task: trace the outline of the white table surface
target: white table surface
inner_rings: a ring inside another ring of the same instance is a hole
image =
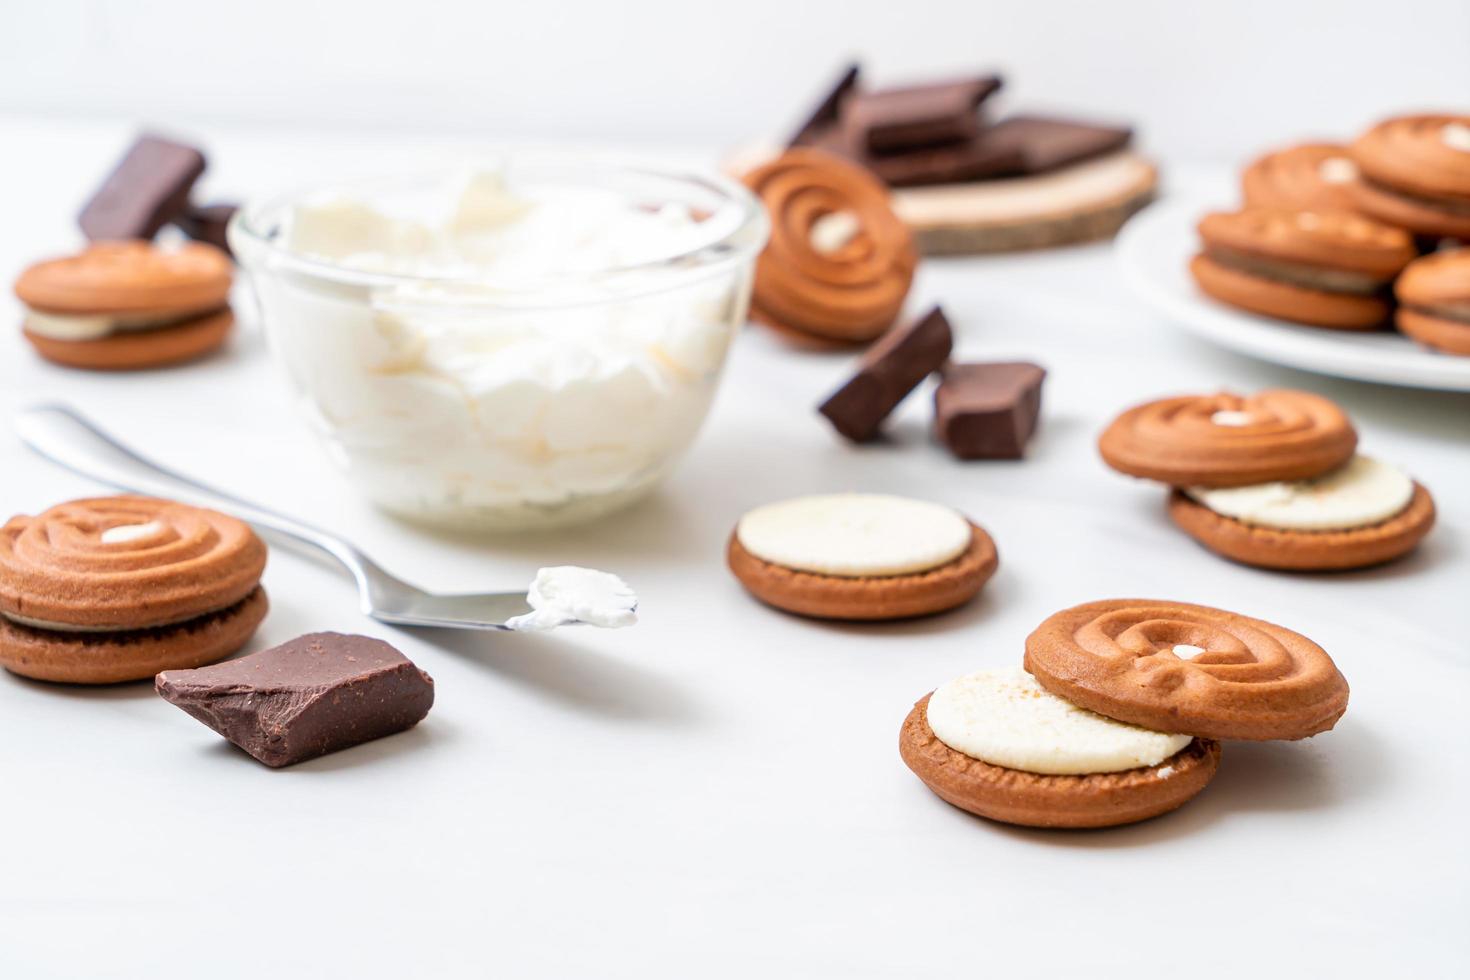
[[[621,572],[642,595],[642,621],[634,630],[517,636],[397,631],[361,617],[349,582],[331,569],[277,550],[264,577],[274,605],[251,650],[324,628],[386,637],[436,678],[437,705],[416,730],[279,772],[261,767],[141,684],[93,690],[0,677],[0,975],[7,977],[625,977],[1138,975],[1462,975],[1469,960],[1466,723],[1470,670],[1470,397],[1335,382],[1225,354],[1153,320],[1125,291],[1102,245],[1025,256],[924,262],[911,302],[944,301],[964,358],[1031,357],[1048,367],[1042,428],[1025,462],[957,463],[928,439],[928,389],[901,407],[888,444],[856,449],[841,443],[811,408],[844,374],[847,356],[795,354],[753,328],[738,341],[714,412],[692,452],[657,496],[597,525],[550,535],[500,539],[424,533],[380,515],[358,500],[299,425],[254,324],[245,324],[228,354],[183,369],[115,377],[64,371],[37,360],[14,329],[0,331],[0,417],[36,399],[68,399],[162,461],[352,537],[394,572],[433,588],[464,591],[518,586],[541,564],[573,562]],[[1336,730],[1300,744],[1227,744],[1218,779],[1181,812],[1128,829],[1070,834],[1013,829],[970,817],[934,798],[898,759],[897,729],[913,701],[952,675],[1019,660],[1026,633],[1055,609],[1114,595],[1169,598],[1233,608],[1304,632],[1332,652],[1353,688],[1351,706]],[[1112,474],[1092,450],[1097,431],[1119,408],[1154,395],[1219,387],[1303,386],[1340,400],[1358,423],[1364,448],[1400,463],[1436,493],[1442,521],[1416,556],[1378,571],[1289,577],[1231,565],[1208,555],[1166,522],[1159,488]],[[949,503],[986,525],[998,543],[1002,566],[977,603],[950,615],[902,624],[845,627],[786,617],[748,599],[722,565],[724,539],[742,510],[777,497],[843,489],[897,492]],[[76,244],[73,214],[132,128],[0,119],[7,171],[0,192],[0,270]],[[372,172],[465,150],[420,138],[224,131],[200,133],[215,153],[207,185],[222,196],[263,193],[340,168]],[[0,515],[31,512],[99,489],[32,456],[7,432],[0,435]],[[0,322],[19,320],[7,295]]]

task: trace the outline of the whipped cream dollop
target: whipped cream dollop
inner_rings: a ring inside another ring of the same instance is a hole
[[[738,264],[691,276],[675,260],[721,237],[728,214],[696,215],[683,205],[643,206],[623,194],[591,186],[560,185],[512,191],[496,172],[471,175],[435,199],[388,203],[336,196],[297,205],[284,223],[283,240],[290,252],[371,276],[361,288],[315,283],[308,276],[255,276],[273,346],[289,370],[317,427],[363,492],[390,510],[439,523],[504,528],[558,524],[595,515],[634,498],[655,484],[692,440],[708,408],[734,329],[744,320],[748,281]]]
[[[528,590],[527,600],[534,611],[508,620],[507,627],[519,631],[542,631],[573,623],[579,623],[606,628],[621,628],[636,624],[637,595],[622,579],[611,573],[575,566],[555,566],[540,569]]]
[[[1187,735],[1154,732],[1095,714],[1043,689],[1031,674],[1014,666],[978,671],[943,684],[931,695],[927,708],[927,720],[936,737],[955,751],[994,765],[1038,774],[1071,775],[1112,772],[1157,765],[1185,748],[1193,740]]]
[[[1309,531],[1343,530],[1369,526],[1388,520],[1408,507],[1414,495],[1414,482],[1399,469],[1368,456],[1356,455],[1345,465],[1316,479],[1258,484],[1226,488],[1186,487],[1185,494],[1214,512],[1248,524],[1284,530]]]

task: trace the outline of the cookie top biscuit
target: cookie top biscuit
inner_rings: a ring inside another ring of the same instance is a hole
[[[1120,472],[1177,486],[1229,487],[1283,480],[1302,480],[1322,475],[1346,463],[1354,453],[1358,437],[1349,419],[1334,402],[1311,393],[1284,389],[1266,391],[1247,397],[1227,392],[1166,398],[1131,407],[1110,424],[1099,439],[1099,450],[1105,461]]]
[[[15,283],[15,295],[30,308],[55,313],[112,313],[141,312],[165,314],[210,310],[226,305],[234,271],[227,254],[211,245],[194,242],[169,250],[144,241],[94,243],[76,255],[42,261],[27,268]]]
[[[1327,143],[1308,143],[1264,154],[1250,164],[1242,174],[1242,193],[1247,206],[1317,211],[1351,211],[1353,207],[1349,186],[1359,174],[1346,145]]]
[[[1299,739],[1330,729],[1346,709],[1349,687],[1326,651],[1305,637],[1274,624],[1210,607],[1155,600],[1123,599],[1089,603],[1058,612],[1042,623],[1027,639],[1024,664],[1042,686],[1057,695],[1100,714],[1146,728],[1217,739]]]
[[[1422,195],[1470,198],[1470,115],[1424,114],[1392,118],[1379,123],[1360,136],[1351,146],[1352,157],[1365,177],[1374,181]]]
[[[1394,292],[1402,304],[1421,307],[1466,306],[1466,314],[1470,316],[1470,248],[1448,250],[1427,255],[1410,263],[1395,283]]]
[[[1353,271],[1384,278],[1393,276],[1417,255],[1411,236],[1406,232],[1357,215],[1333,211],[1297,211],[1278,208],[1250,207],[1237,212],[1217,212],[1206,215],[1196,227],[1205,247],[1282,261]]]
[[[78,500],[53,507],[36,517],[14,516],[0,530],[0,615],[24,625],[60,630],[102,631],[140,629],[180,622],[233,605],[255,590],[266,562],[266,546],[245,523],[219,513],[159,499],[130,496]]]
[[[771,221],[770,240],[758,260],[752,306],[782,327],[825,339],[852,342],[870,340],[885,331],[895,321],[910,287],[918,257],[911,231],[894,213],[886,188],[864,169],[820,150],[792,149],[741,178],[764,203]]]

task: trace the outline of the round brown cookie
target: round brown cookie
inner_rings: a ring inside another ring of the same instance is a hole
[[[1168,513],[1177,525],[1211,551],[1247,565],[1282,570],[1341,570],[1368,567],[1396,559],[1412,551],[1433,526],[1436,514],[1432,497],[1424,487],[1415,483],[1415,493],[1406,509],[1387,520],[1370,526],[1341,530],[1311,532],[1255,526],[1217,513],[1176,490],[1169,496]]]
[[[1377,219],[1425,235],[1470,238],[1470,115],[1424,114],[1387,119],[1363,133],[1350,147],[1362,177],[1351,186],[1355,208]]]
[[[1404,334],[1423,344],[1453,354],[1470,355],[1470,249],[1456,249],[1427,255],[1410,263],[1395,283],[1395,293],[1401,305],[1396,318],[1397,325]]]
[[[1254,207],[1235,212],[1206,214],[1197,227],[1205,250],[1191,262],[1190,270],[1202,290],[1220,301],[1261,314],[1319,326],[1362,329],[1380,325],[1390,309],[1380,293],[1396,274],[1417,255],[1412,237],[1402,230],[1343,212],[1296,211]]]
[[[1311,326],[1350,330],[1373,330],[1382,326],[1390,312],[1390,304],[1378,297],[1316,290],[1245,273],[1200,254],[1190,259],[1190,272],[1201,291],[1222,303],[1260,315]]]
[[[768,562],[750,553],[733,532],[727,546],[727,564],[741,584],[761,601],[779,609],[816,618],[847,620],[890,620],[927,615],[958,607],[976,596],[998,567],[998,554],[990,535],[973,523],[970,548],[952,561],[927,571],[889,576],[845,577],[803,571]]]
[[[1112,468],[1129,475],[1160,481],[1175,486],[1241,486],[1280,480],[1300,480],[1322,475],[1346,463],[1354,454],[1358,438],[1350,420],[1334,402],[1312,393],[1285,389],[1264,391],[1249,397],[1223,392],[1213,395],[1179,396],[1148,402],[1126,410],[1101,434],[1098,445],[1101,456]]]
[[[68,367],[105,371],[143,370],[170,366],[195,360],[218,350],[227,340],[234,324],[233,312],[224,310],[164,327],[115,333],[100,338],[83,340],[64,340],[48,337],[26,330],[23,334],[43,358]]]
[[[1046,690],[1102,715],[1150,729],[1214,739],[1300,739],[1331,729],[1348,705],[1348,685],[1325,650],[1302,635],[1270,623],[1210,607],[1158,600],[1124,599],[1087,603],[1053,614],[1027,638],[1024,666]]]
[[[742,180],[761,200],[771,220],[770,240],[758,259],[752,305],[758,320],[775,323],[792,332],[845,343],[865,342],[882,334],[896,319],[911,285],[918,256],[910,232],[893,211],[887,189],[865,169],[824,151],[802,148],[789,150],[743,175]],[[829,248],[819,248],[818,224],[839,213],[851,219],[852,234]]]
[[[147,679],[164,670],[198,667],[220,660],[244,647],[268,612],[268,601],[264,589],[257,587],[241,601],[225,609],[172,625],[132,631],[98,632],[72,632],[32,628],[0,618],[0,666],[14,673],[39,680],[78,684],[105,684]]]
[[[72,501],[51,508],[36,517],[16,516],[0,528],[0,616],[34,627],[101,631],[135,630],[181,622],[237,604],[257,587],[266,562],[266,546],[247,524],[221,513],[160,499],[123,495]]]
[[[1256,159],[1244,171],[1241,178],[1243,198],[1248,206],[1317,211],[1353,211],[1353,203],[1349,186],[1357,177],[1357,168],[1344,145],[1328,143],[1307,143],[1267,153]]]
[[[965,811],[1000,822],[1042,828],[1099,828],[1141,821],[1176,809],[1202,790],[1216,772],[1221,752],[1218,742],[1197,739],[1159,765],[1117,772],[1082,775],[1041,775],[989,764],[954,750],[937,737],[927,721],[928,694],[916,704],[902,725],[899,746],[904,763],[940,798]]]
[[[148,241],[96,242],[77,255],[43,261],[25,269],[14,286],[19,299],[33,309],[65,314],[149,312],[189,312],[216,309],[226,304],[233,277],[233,266],[225,252],[208,244],[192,242],[175,249],[165,249]]]
[[[1020,177],[895,190],[894,209],[912,230],[923,254],[975,254],[1029,250],[1111,238],[1128,218],[1152,200],[1159,180],[1156,166],[1133,152],[1125,152],[1069,166],[1055,172]]]

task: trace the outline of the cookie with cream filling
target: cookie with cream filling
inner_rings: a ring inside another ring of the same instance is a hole
[[[906,498],[873,494],[839,494],[796,498],[760,507],[743,516],[728,541],[727,563],[740,583],[761,601],[787,611],[819,618],[854,620],[884,620],[932,614],[959,606],[975,596],[995,571],[998,561],[994,543],[983,529],[947,507]]]
[[[1032,827],[1081,828],[1115,826],[1154,817],[1181,806],[1204,788],[1216,771],[1220,755],[1219,743],[1190,736],[1152,731],[1095,714],[1043,689],[1031,675],[1018,667],[982,670],[946,683],[917,703],[902,726],[899,751],[906,764],[935,794],[955,806],[988,819]]]
[[[132,370],[164,366],[198,358],[222,346],[234,322],[227,303],[234,270],[226,253],[208,244],[190,243],[173,250],[142,241],[93,243],[77,255],[43,261],[25,269],[15,284],[15,293],[26,307],[23,333],[42,356],[61,365],[97,370]]]
[[[1190,487],[1172,492],[1168,507],[1174,522],[1208,549],[1237,561],[1254,566],[1287,570],[1329,570],[1359,568],[1383,563],[1409,554],[1430,531],[1435,521],[1435,507],[1430,492],[1396,468],[1367,456],[1357,455],[1344,466],[1315,479],[1258,484],[1229,488]]]

